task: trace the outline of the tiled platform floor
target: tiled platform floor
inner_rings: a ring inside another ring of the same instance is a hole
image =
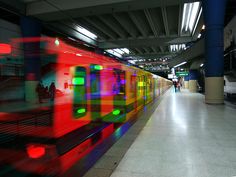
[[[131,144],[128,150],[120,161],[116,168],[107,168],[101,165],[104,160],[98,161],[96,170],[98,170],[95,176],[104,176],[106,171],[112,177],[229,177],[236,176],[236,109],[223,105],[208,105],[204,103],[204,96],[197,93],[191,93],[184,91],[177,93],[170,91],[165,94],[163,99],[145,126],[140,132],[136,139]],[[123,137],[115,144],[121,144],[114,149],[108,150],[114,153],[118,153],[123,150],[122,145]],[[124,137],[135,135],[127,133]]]

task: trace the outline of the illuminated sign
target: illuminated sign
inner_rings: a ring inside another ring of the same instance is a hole
[[[179,77],[184,76],[188,76],[190,74],[187,72],[176,72],[176,76]]]

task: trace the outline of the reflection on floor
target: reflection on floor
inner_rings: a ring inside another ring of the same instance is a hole
[[[236,109],[223,105],[208,105],[204,103],[204,96],[197,93],[191,93],[184,91],[176,93],[169,91],[164,97],[160,104],[138,136],[132,144],[112,174],[109,167],[100,165],[105,161],[100,161],[94,171],[97,177],[111,175],[111,177],[229,177],[236,176]],[[117,142],[121,145],[109,151],[115,153],[121,153],[124,148],[122,145],[123,138]],[[92,175],[91,171],[85,175],[87,177]]]

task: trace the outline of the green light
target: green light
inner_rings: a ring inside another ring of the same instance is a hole
[[[72,84],[75,85],[84,85],[85,81],[84,77],[75,77],[74,79],[73,77]]]
[[[77,113],[81,114],[86,112],[86,109],[85,108],[81,108],[77,110]]]
[[[138,86],[143,87],[144,86],[144,82],[138,82]]]
[[[114,115],[119,115],[120,114],[120,110],[116,109],[118,110],[115,110],[111,113]]]
[[[94,65],[94,69],[97,70],[102,70],[103,68],[103,66],[99,65]]]
[[[58,39],[56,37],[55,44],[57,46],[59,46],[60,43]]]

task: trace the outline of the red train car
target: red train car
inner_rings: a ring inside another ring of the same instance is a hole
[[[93,149],[99,143],[114,132],[116,127],[128,121],[139,110],[170,87],[171,82],[165,79],[134,67],[127,66],[108,57],[76,48],[54,38],[33,38],[29,39],[14,39],[12,45],[16,46],[24,45],[26,43],[40,43],[40,52],[31,54],[40,61],[41,81],[45,87],[49,87],[53,82],[56,89],[53,98],[43,97],[43,103],[33,104],[19,102],[23,107],[19,110],[13,108],[7,111],[2,110],[0,114],[0,132],[3,142],[0,148],[1,157],[0,164],[10,166],[18,171],[42,175],[50,175],[61,174],[71,167],[78,160]],[[30,96],[36,100],[38,96],[37,89],[37,84],[33,83],[30,87],[25,84],[25,92],[30,92]],[[13,51],[14,55],[20,55],[18,54]]]

